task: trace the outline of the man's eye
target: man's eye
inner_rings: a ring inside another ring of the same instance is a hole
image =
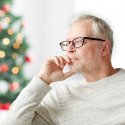
[[[68,46],[70,44],[68,43],[64,43],[63,46]]]
[[[81,40],[77,40],[76,39],[75,44],[81,44],[83,42]]]

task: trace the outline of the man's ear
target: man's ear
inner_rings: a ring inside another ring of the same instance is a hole
[[[110,41],[107,41],[103,42],[102,55],[103,56],[110,55],[111,46],[111,42]]]

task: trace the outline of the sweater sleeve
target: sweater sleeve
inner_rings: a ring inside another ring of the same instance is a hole
[[[1,125],[49,125],[51,124],[50,119],[49,113],[46,111],[48,110],[43,107],[42,106],[42,111],[41,111],[43,116],[42,117],[40,116],[39,118],[39,114],[36,113],[36,108],[37,110],[39,106],[41,101],[42,101],[45,96],[51,89],[52,88],[38,78],[36,77],[35,76],[29,84],[28,84],[26,88],[24,88],[17,98],[12,104],[8,112]]]

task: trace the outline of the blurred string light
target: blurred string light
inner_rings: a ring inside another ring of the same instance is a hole
[[[10,41],[8,38],[4,38],[3,40],[3,44],[6,45],[7,45],[11,42]]]
[[[13,75],[14,74],[18,74],[19,70],[19,68],[17,67],[13,67],[12,70]]]
[[[0,58],[4,58],[6,54],[5,53],[4,51],[0,51]]]
[[[23,37],[23,33],[18,33],[17,36],[16,41],[13,45],[14,50],[15,49],[19,49],[22,43]]]
[[[11,20],[9,17],[5,17],[4,20],[7,24],[9,24]]]
[[[9,28],[7,32],[9,35],[13,35],[14,34],[14,30],[11,28]]]

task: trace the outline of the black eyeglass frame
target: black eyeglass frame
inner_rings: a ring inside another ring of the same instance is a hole
[[[71,41],[63,41],[59,43],[61,47],[62,50],[65,51],[67,50],[62,49],[62,43],[67,42],[69,42],[69,45],[72,41],[72,44],[75,48],[79,48],[83,46],[84,45],[84,41],[85,39],[94,40],[101,41],[105,42],[105,40],[98,38],[86,37],[79,37],[75,38]],[[75,39],[79,39],[77,38],[82,38],[83,40],[83,42],[81,46],[79,47],[75,47],[74,43],[73,42]]]

